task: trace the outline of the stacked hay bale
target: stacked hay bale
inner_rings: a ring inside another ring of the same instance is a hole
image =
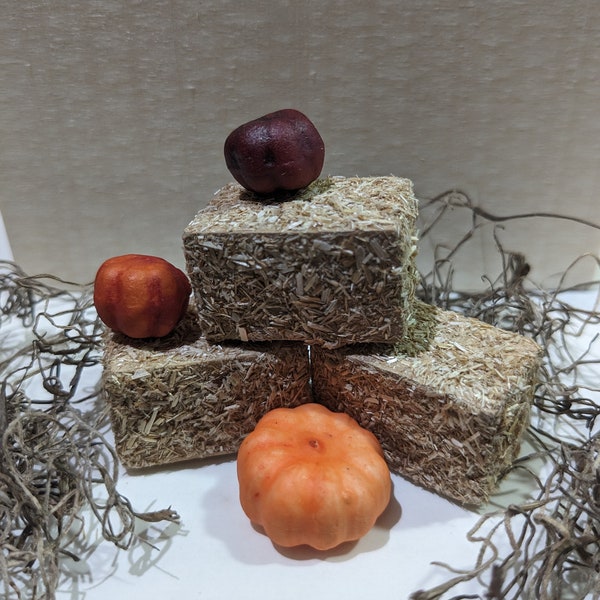
[[[321,178],[301,191],[283,200],[258,198],[237,184],[227,184],[191,222],[183,234],[184,253],[195,300],[188,316],[171,335],[159,341],[133,341],[113,333],[107,337],[103,378],[119,454],[125,466],[138,467],[234,452],[264,413],[273,408],[317,401],[334,410],[347,412],[379,438],[391,470],[430,490],[463,504],[485,503],[516,454],[529,413],[540,359],[539,347],[530,340],[465,317],[422,304],[415,298],[418,206],[410,180],[393,177]]]

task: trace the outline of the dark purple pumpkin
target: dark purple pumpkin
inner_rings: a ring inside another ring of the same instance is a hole
[[[302,113],[294,109],[283,109],[263,116],[240,126],[230,133],[225,142],[224,149],[226,165],[235,179],[245,188],[260,195],[268,195],[298,190],[307,186],[318,178],[323,167],[325,152],[324,143],[314,124]]]

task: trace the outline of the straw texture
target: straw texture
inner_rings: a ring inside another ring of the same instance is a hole
[[[234,453],[243,437],[251,431],[264,413],[279,406],[293,406],[310,401],[309,368],[306,347],[301,344],[283,343],[234,345],[209,343],[200,335],[194,310],[190,309],[188,315],[171,335],[161,339],[137,341],[118,334],[108,334],[104,343],[103,391],[109,407],[118,455],[125,466],[136,468]]]
[[[336,177],[318,181],[301,193],[283,201],[260,201],[236,184],[230,184],[221,189],[206,208],[200,211],[184,231],[183,238],[187,268],[198,305],[201,328],[207,339],[218,341],[233,339],[245,341],[293,340],[332,347],[361,342],[393,342],[401,339],[412,320],[411,312],[417,280],[415,260],[417,238],[415,224],[419,212],[410,180],[393,177],[351,178]]]
[[[518,452],[522,433],[527,425],[541,358],[541,349],[531,340],[455,313],[420,304],[417,329],[421,332],[412,336],[419,341],[411,346],[367,345],[343,348],[332,351],[316,347],[312,349],[314,391],[318,401],[334,410],[346,412],[375,434],[381,443],[391,470],[428,489],[462,504],[478,505],[487,501]]]

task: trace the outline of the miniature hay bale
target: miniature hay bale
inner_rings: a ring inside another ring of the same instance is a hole
[[[541,357],[540,348],[531,340],[452,312],[421,304],[415,311],[419,317],[418,331],[425,335],[414,334],[409,347],[373,345],[332,350],[312,348],[314,389],[317,400],[331,409],[348,413],[378,437],[391,470],[421,486],[462,504],[477,505],[486,502],[519,451],[521,436],[527,424]]]
[[[198,306],[202,331],[209,340],[237,339],[245,341],[294,340],[331,347],[360,342],[391,342],[401,339],[410,322],[417,278],[415,259],[417,238],[415,226],[418,210],[410,180],[393,177],[351,178],[336,177],[317,181],[304,191],[285,201],[260,201],[235,183],[225,186],[185,229],[183,237],[187,267]]]
[[[138,468],[190,459],[235,453],[243,437],[252,430],[262,415],[270,409],[281,406],[293,406],[310,401],[309,370],[306,348],[301,344],[281,343],[269,345],[210,344],[201,336],[194,311],[190,310],[187,316],[171,335],[161,339],[147,340],[133,340],[119,334],[108,334],[105,340],[103,382],[104,393],[109,406],[117,452],[124,466]]]

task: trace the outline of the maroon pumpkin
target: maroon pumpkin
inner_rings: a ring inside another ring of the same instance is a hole
[[[235,179],[245,188],[259,195],[270,195],[298,190],[307,186],[318,178],[323,167],[325,152],[323,140],[313,123],[302,113],[294,109],[283,109],[263,116],[242,125],[230,133],[225,142],[224,150],[226,165]]]

